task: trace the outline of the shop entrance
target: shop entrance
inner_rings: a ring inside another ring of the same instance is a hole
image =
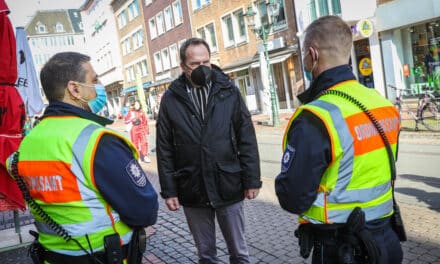
[[[374,88],[374,82],[372,66],[371,59],[370,48],[368,39],[363,39],[354,42],[354,46],[357,65],[359,82],[366,86],[370,88]]]

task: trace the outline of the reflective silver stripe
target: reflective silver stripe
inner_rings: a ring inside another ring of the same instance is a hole
[[[307,221],[313,224],[323,224],[326,222],[323,222],[316,220],[312,218],[309,218],[309,217],[305,215],[301,215],[302,218]]]
[[[86,231],[96,233],[106,228],[109,228],[112,224],[111,219],[105,214],[102,213],[106,211],[102,203],[98,200],[94,191],[88,187],[88,182],[83,171],[82,163],[84,158],[85,151],[88,145],[91,136],[95,130],[101,127],[95,124],[90,124],[82,130],[72,147],[73,155],[71,167],[71,170],[76,177],[82,202],[87,206],[91,213],[92,217],[91,221],[69,224],[63,224],[62,226],[73,236],[82,236],[86,234]]]
[[[36,227],[38,231],[38,232],[47,234],[52,235],[58,235],[49,225],[43,222],[42,222],[35,220],[34,224]]]
[[[323,101],[318,100],[311,103],[311,104],[326,110],[328,111],[331,117],[340,141],[343,152],[343,156],[341,158],[338,171],[338,178],[334,189],[329,193],[328,200],[331,203],[347,203],[356,202],[358,203],[367,202],[384,194],[388,191],[391,186],[389,181],[381,185],[370,188],[366,188],[353,190],[347,190],[347,187],[351,180],[353,171],[354,155],[354,149],[353,142],[354,140],[351,134],[343,116],[340,110],[336,105]]]
[[[375,206],[363,208],[361,209],[365,212],[366,220],[367,221],[369,221],[377,219],[391,212],[392,210],[393,203],[392,199],[389,199],[389,200],[385,202]],[[329,210],[328,213],[328,219],[330,222],[339,223],[344,223],[346,222],[348,217],[352,211],[353,209],[349,210]]]
[[[338,196],[331,200],[331,202],[329,198],[329,202],[334,203],[341,203],[349,201],[349,202],[358,203],[367,202],[379,197],[388,192],[391,187],[391,184],[388,180],[388,182],[372,188],[359,189],[353,190],[345,190],[345,192],[342,192],[338,194]]]
[[[81,256],[86,254],[83,250],[79,249],[80,250],[66,250],[52,249],[50,250],[61,254],[73,256]],[[95,252],[104,251],[104,246],[103,246],[92,249]],[[90,251],[90,250],[87,245],[87,247],[84,248],[88,251]],[[76,243],[72,241],[68,243],[74,243],[74,244]]]
[[[310,104],[324,109],[329,112],[338,135],[341,146],[343,152],[343,156],[341,158],[338,170],[338,176],[337,181],[335,187],[329,195],[328,201],[334,203],[348,202],[352,202],[352,197],[348,195],[343,194],[346,190],[347,187],[350,182],[353,171],[354,153],[353,138],[351,134],[343,116],[340,110],[337,106],[324,101],[317,100]],[[349,199],[341,200],[341,196]]]
[[[324,207],[325,199],[325,193],[321,192],[318,192],[317,197],[313,203],[314,206],[320,207]]]

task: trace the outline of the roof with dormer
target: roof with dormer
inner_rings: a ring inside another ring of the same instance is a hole
[[[83,34],[81,15],[78,9],[61,9],[59,10],[41,10],[37,11],[25,28],[26,34],[29,36],[47,35],[58,34]],[[43,32],[38,30],[38,25],[44,25],[45,29]],[[57,24],[61,24],[63,31],[57,31]]]

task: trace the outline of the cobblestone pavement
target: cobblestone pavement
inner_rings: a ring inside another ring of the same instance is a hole
[[[251,201],[245,200],[246,235],[252,263],[309,263],[300,257],[296,239],[293,234],[297,225],[295,216],[284,211],[279,207],[274,194],[273,179],[263,178],[263,188],[258,198]],[[172,212],[168,211],[162,199],[160,199],[160,207],[158,221],[154,226],[147,229],[150,234],[146,253],[142,263],[197,263],[196,250],[182,211]],[[440,212],[424,207],[400,203],[401,210],[403,215],[409,241],[402,244],[404,251],[404,263],[440,263]],[[21,248],[0,252],[0,264],[31,263],[26,251],[26,246]],[[229,263],[226,245],[217,227],[217,251],[222,263]],[[156,161],[153,155],[151,164],[141,164],[147,172],[150,179],[158,191],[158,181],[156,173]]]
[[[299,256],[297,241],[293,234],[296,227],[296,217],[280,209],[273,197],[273,179],[264,179],[265,187],[257,200],[245,200],[246,230],[246,235],[249,247],[252,263],[308,263]],[[150,234],[146,253],[142,263],[197,263],[196,251],[182,211],[172,212],[167,210],[165,205],[161,199],[158,223],[146,230]],[[401,203],[401,208],[407,230],[409,241],[403,243],[404,255],[404,263],[440,263],[440,214],[434,210]],[[23,248],[0,252],[0,263],[4,264],[23,263],[31,263],[26,253],[26,247]],[[217,234],[218,255],[223,263],[228,263],[227,248],[219,230]],[[150,180],[157,187],[158,182],[156,174],[148,169],[156,165],[152,164],[143,165],[148,172]]]

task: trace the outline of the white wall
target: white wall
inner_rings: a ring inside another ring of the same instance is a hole
[[[383,31],[400,27],[420,22],[434,18],[440,17],[440,0],[396,0],[379,6],[376,11],[377,27],[379,31]],[[351,1],[349,0],[343,0],[346,1]]]
[[[94,2],[87,10],[81,11],[86,39],[87,54],[91,56],[93,66],[95,70],[100,77],[100,81],[105,85],[113,83],[117,81],[123,80],[121,57],[119,47],[116,21],[110,4],[112,0],[95,0]],[[106,66],[104,61],[98,62],[98,59],[108,53],[110,51],[112,59],[113,65],[112,67]],[[99,31],[92,35],[95,30],[95,23],[98,22],[103,24],[105,20],[105,23]],[[114,67],[116,68],[110,71],[108,71]]]
[[[374,16],[376,8],[376,0],[340,0],[342,14],[342,18],[346,21],[353,21],[368,18],[370,18]]]

